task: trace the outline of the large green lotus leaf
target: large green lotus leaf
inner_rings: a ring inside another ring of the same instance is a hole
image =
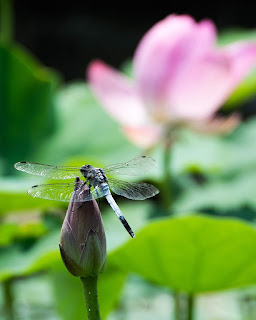
[[[251,226],[237,219],[224,219],[212,218],[205,216],[196,215],[182,218],[162,219],[151,223],[138,233],[135,241],[130,241],[111,254],[109,258],[116,266],[127,272],[134,272],[142,276],[148,280],[160,285],[167,286],[177,291],[182,291],[193,293],[222,290],[225,289],[244,286],[256,283],[256,255],[255,251],[256,241],[256,230]]]
[[[226,210],[233,210],[244,207],[256,210],[256,199],[255,195],[256,185],[256,172],[247,172],[228,180],[219,180],[206,183],[202,185],[192,186],[185,191],[176,201],[173,206],[174,211],[178,213],[187,212],[187,211],[203,209]]]
[[[53,99],[54,89],[57,83],[57,76],[53,72],[42,66],[22,48],[15,45],[8,45],[0,42],[0,105],[1,109],[0,126],[0,130],[1,160],[3,173],[13,173],[13,164],[18,161],[27,159],[37,150],[40,145],[53,130],[54,120]]]
[[[64,267],[54,270],[51,273],[55,299],[56,308],[62,319],[65,320],[75,319],[73,320],[87,319],[82,284],[79,278],[71,276]],[[125,273],[108,265],[104,273],[98,276],[98,292],[101,318],[106,319],[107,315],[115,306],[119,298],[120,290],[122,289],[126,275]]]
[[[100,107],[86,83],[75,83],[67,86],[60,90],[56,98],[56,107],[57,129],[54,135],[44,146],[38,156],[40,161],[55,164],[59,164],[69,160],[72,157],[77,157],[99,161],[106,164],[110,164],[121,161],[126,161],[137,156],[140,151],[127,140],[122,133],[119,125]]]

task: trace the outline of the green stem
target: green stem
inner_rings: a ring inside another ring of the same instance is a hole
[[[180,320],[180,316],[182,312],[181,303],[180,305],[181,300],[180,302],[180,297],[179,293],[175,292],[173,295],[174,305],[174,312],[175,316],[174,319],[176,320]]]
[[[8,43],[10,43],[12,41],[13,37],[13,8],[12,1],[10,0],[0,0],[0,37],[1,41]]]
[[[13,283],[12,279],[8,279],[10,280],[7,280],[2,283],[3,287],[4,303],[4,311],[6,319],[7,320],[14,320],[14,314],[13,301],[12,284]]]
[[[175,292],[177,293],[174,293],[175,315],[175,320],[193,320],[194,310],[194,297],[192,294],[188,294],[179,292]]]
[[[190,293],[187,297],[187,319],[189,320],[193,320],[194,316],[193,318],[194,312],[194,296],[191,294]]]
[[[163,184],[163,188],[161,191],[163,199],[164,208],[168,211],[170,210],[172,203],[173,198],[172,189],[172,177],[170,168],[171,158],[171,148],[172,144],[170,142],[166,142],[164,151],[163,160],[164,171]]]
[[[98,276],[93,276],[95,277],[81,278],[81,279],[83,286],[85,301],[87,313],[88,320],[100,320],[99,304],[98,303],[97,284]]]

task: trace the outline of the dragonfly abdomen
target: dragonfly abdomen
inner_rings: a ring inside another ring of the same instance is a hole
[[[111,207],[121,222],[132,238],[135,238],[134,232],[133,231],[126,220],[117,204],[110,193],[109,191],[109,193],[105,195],[105,197]]]
[[[133,231],[126,220],[117,204],[111,194],[110,191],[109,187],[107,183],[102,183],[100,187],[101,187],[101,191],[102,191],[106,199],[113,210],[125,228],[131,236],[133,238],[135,238],[134,232]]]
[[[101,183],[100,186],[100,188],[102,192],[104,195],[105,196],[109,195],[110,194],[111,195],[109,187],[107,183]]]

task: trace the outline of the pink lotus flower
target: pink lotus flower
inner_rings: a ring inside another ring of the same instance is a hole
[[[209,125],[215,113],[252,68],[256,60],[256,43],[240,42],[221,48],[216,48],[216,32],[214,24],[207,19],[196,24],[192,17],[185,15],[170,15],[152,27],[143,37],[136,50],[133,62],[135,80],[129,78],[98,60],[92,62],[88,69],[88,80],[93,91],[107,112],[121,124],[125,133],[134,143],[144,146],[150,146],[159,139],[169,125],[182,123],[203,128]]]

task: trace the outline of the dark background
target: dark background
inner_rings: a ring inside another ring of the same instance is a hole
[[[233,27],[256,28],[256,20],[255,5],[244,2],[232,2],[232,5],[223,3],[219,6],[215,1],[207,2],[203,5],[191,1],[190,4],[185,4],[172,2],[169,6],[161,6],[161,2],[157,1],[158,7],[148,7],[137,8],[131,3],[122,3],[121,7],[103,8],[100,2],[90,6],[85,1],[68,3],[49,1],[28,1],[14,0],[15,22],[15,39],[29,49],[42,63],[59,71],[63,76],[65,80],[84,79],[86,67],[92,59],[99,58],[111,65],[117,67],[133,55],[135,49],[142,35],[155,23],[171,13],[188,13],[198,20],[205,18],[211,18],[220,30]]]

